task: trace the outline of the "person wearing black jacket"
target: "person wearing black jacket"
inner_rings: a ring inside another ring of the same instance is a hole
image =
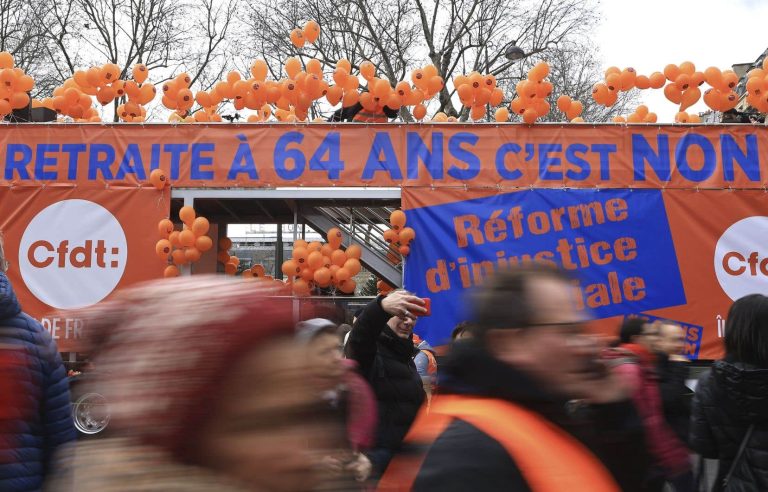
[[[768,491],[768,397],[768,301],[768,297],[758,294],[752,294],[737,300],[728,312],[725,330],[726,357],[714,363],[711,369],[700,378],[693,401],[690,435],[690,444],[693,450],[705,458],[720,459],[717,478],[712,491]]]
[[[596,360],[599,351],[594,341],[583,333],[584,315],[575,309],[569,277],[563,271],[540,267],[498,272],[482,287],[476,303],[476,323],[471,327],[473,338],[455,342],[441,364],[439,377],[440,395],[433,400],[430,413],[416,421],[412,435],[381,481],[382,485],[400,490],[455,492],[471,490],[508,492],[545,490],[642,491],[649,460],[644,444],[642,424],[625,391],[605,367]],[[447,400],[451,408],[459,413],[445,412]],[[453,417],[441,425],[436,423],[446,416]],[[437,429],[428,442],[422,437],[430,433]],[[413,477],[411,483],[403,483],[403,477]]]
[[[677,436],[683,443],[687,443],[688,439],[693,391],[686,386],[690,362],[682,354],[685,344],[685,332],[679,325],[669,322],[659,322],[659,328],[658,339],[656,343],[656,367],[659,380],[659,387],[665,419]]]
[[[413,344],[412,339],[416,313],[426,313],[423,300],[404,291],[395,291],[386,296],[380,296],[366,306],[354,324],[346,348],[347,357],[357,362],[360,372],[369,382],[377,398],[379,420],[374,448],[366,453],[373,465],[375,474],[382,473],[393,455],[399,448],[425,398],[423,385],[413,360],[418,351]]]

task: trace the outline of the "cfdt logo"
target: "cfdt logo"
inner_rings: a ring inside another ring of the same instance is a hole
[[[719,282],[724,292],[734,301],[746,295],[756,293],[764,293],[768,291],[768,217],[756,216],[743,219],[735,223],[726,230],[718,241],[715,252],[714,267]]]
[[[20,273],[28,289],[41,301],[53,307],[61,309],[81,308],[99,302],[112,292],[122,278],[127,258],[127,244],[124,232],[119,222],[108,210],[97,204],[87,200],[71,199],[58,202],[47,207],[37,214],[29,224],[22,237],[19,253]]]

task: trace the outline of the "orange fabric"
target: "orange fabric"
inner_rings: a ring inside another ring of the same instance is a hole
[[[610,474],[594,455],[574,438],[540,416],[517,405],[501,400],[448,395],[434,398],[429,417],[442,422],[458,418],[468,422],[496,440],[506,449],[521,471],[531,489],[536,492],[604,492],[620,490]],[[379,490],[411,490],[424,456],[417,461],[412,459],[407,465],[408,470],[398,469],[402,465],[402,461],[393,461],[382,480],[383,485],[391,485],[396,478],[402,480],[393,488],[379,488]],[[430,444],[440,435],[433,430],[425,432],[418,427],[425,425],[422,414],[405,440],[422,437]],[[434,427],[446,429],[447,425]]]

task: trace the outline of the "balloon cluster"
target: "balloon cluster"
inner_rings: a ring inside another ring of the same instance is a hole
[[[390,215],[390,221],[391,229],[387,229],[383,234],[384,240],[389,244],[388,259],[393,263],[397,264],[400,260],[399,255],[406,256],[410,253],[410,243],[415,237],[415,231],[409,227],[405,227],[406,220],[406,216],[404,212],[400,210],[395,210]]]
[[[10,113],[14,110],[23,108],[29,105],[30,99],[28,93],[34,86],[34,79],[25,73],[21,68],[15,67],[15,62],[13,57],[7,50],[0,53],[0,120]]]
[[[592,91],[592,97],[597,104],[607,107],[613,106],[618,100],[619,93],[623,91],[628,91],[636,88],[641,90],[651,88],[661,88],[664,84],[664,78],[663,74],[656,72],[648,76],[638,75],[633,67],[628,67],[622,70],[617,67],[609,67],[605,72],[604,81],[594,85]]]
[[[503,99],[503,91],[496,86],[497,82],[495,76],[491,74],[482,75],[478,72],[473,72],[468,75],[460,75],[454,78],[453,83],[462,105],[470,109],[470,117],[474,120],[479,120],[485,117],[487,105],[494,107],[500,105]],[[504,121],[508,120],[509,112],[497,111],[495,116],[497,121]]]
[[[746,79],[747,101],[749,105],[755,108],[762,113],[768,113],[768,57],[763,60],[762,67],[751,70],[747,75]]]
[[[573,100],[569,95],[562,95],[557,99],[556,104],[559,110],[566,115],[566,118],[573,123],[582,123],[585,121],[580,116],[583,110],[583,104],[577,100]]]
[[[174,277],[179,275],[178,266],[197,262],[203,253],[211,249],[213,245],[211,238],[207,236],[210,225],[208,220],[203,217],[196,217],[195,209],[189,206],[183,206],[178,213],[183,225],[182,230],[176,230],[172,221],[168,219],[161,220],[158,224],[158,231],[161,238],[156,244],[156,254],[162,259],[169,263],[164,272],[164,277]]]
[[[282,272],[286,275],[288,283],[292,285],[293,293],[299,296],[309,295],[315,287],[320,288],[326,288],[333,287],[346,294],[354,293],[356,286],[356,281],[352,278],[359,273],[362,267],[360,261],[362,250],[359,245],[350,245],[345,250],[341,249],[343,239],[342,232],[337,228],[331,228],[327,233],[328,243],[322,243],[315,241],[307,243],[303,240],[294,241],[292,258],[284,262],[281,267]]]
[[[219,240],[218,244],[217,261],[223,264],[225,274],[233,276],[237,274],[240,262],[240,260],[237,256],[231,255],[229,251],[232,246],[231,238],[225,237]]]
[[[654,113],[649,111],[648,107],[644,105],[639,105],[634,112],[625,117],[623,116],[617,116],[613,118],[613,122],[618,123],[656,123],[657,119],[657,115]]]
[[[518,82],[516,86],[517,97],[511,101],[510,106],[511,110],[516,114],[521,115],[524,122],[529,125],[534,123],[539,118],[543,117],[549,113],[551,108],[550,103],[546,100],[551,94],[553,90],[553,84],[545,79],[549,75],[550,69],[549,65],[545,62],[539,62],[530,69],[527,75],[527,79]]]
[[[320,35],[320,27],[318,23],[310,19],[304,26],[303,29],[297,28],[291,31],[289,36],[291,41],[295,48],[299,49],[303,48],[306,43],[314,43]]]

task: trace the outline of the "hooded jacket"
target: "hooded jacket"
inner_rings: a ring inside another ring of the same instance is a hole
[[[401,339],[388,327],[387,323],[391,316],[382,309],[378,299],[367,305],[355,324],[346,347],[347,357],[357,362],[360,372],[368,381],[376,395],[379,419],[374,447],[395,450],[400,446],[417,413],[425,398],[423,386],[412,357],[418,352],[411,339]]]
[[[602,354],[613,370],[631,390],[633,400],[644,425],[647,446],[656,464],[668,479],[676,477],[690,471],[690,462],[689,453],[685,445],[676,435],[666,421],[663,410],[659,386],[659,378],[654,368],[652,354],[642,346],[635,344],[624,344],[617,348],[608,349]]]
[[[719,459],[720,465],[714,490],[719,492],[724,477],[730,469],[743,439],[750,425],[756,425],[745,449],[744,453],[729,482],[729,491],[759,491],[768,490],[768,369],[761,369],[727,359],[715,362],[711,370],[706,372],[699,381],[693,401],[690,435],[690,444],[695,451],[706,458]]]
[[[442,359],[439,380],[442,394],[450,394],[496,398],[511,402],[537,413],[574,437],[587,447],[609,470],[624,491],[640,491],[642,480],[648,464],[648,458],[643,447],[636,444],[643,439],[642,425],[629,401],[603,405],[575,405],[566,398],[552,393],[521,371],[496,359],[476,341],[468,340],[454,344],[449,354]],[[427,451],[414,484],[414,491],[526,491],[534,489],[526,481],[521,470],[501,444],[471,424],[457,418],[440,434]]]
[[[44,479],[50,472],[54,453],[64,444],[75,440],[76,434],[72,417],[66,372],[54,341],[38,322],[23,312],[5,273],[0,272],[0,346],[6,356],[4,366],[14,365],[0,368],[0,378],[12,378],[21,393],[10,403],[14,408],[5,408],[0,416],[0,490],[11,490],[18,492],[40,490]]]

